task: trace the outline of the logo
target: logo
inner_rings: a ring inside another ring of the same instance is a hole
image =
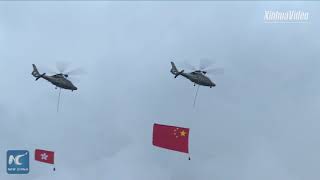
[[[29,172],[29,152],[26,150],[8,150],[7,153],[7,173],[10,174],[28,174]]]
[[[300,11],[295,10],[281,11],[275,11],[265,10],[264,17],[265,24],[266,23],[304,23],[308,22],[309,18],[309,13],[304,11],[298,10]]]

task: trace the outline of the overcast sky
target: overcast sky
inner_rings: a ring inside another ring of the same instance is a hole
[[[0,180],[89,180],[108,180],[213,180],[264,180],[277,179],[282,180],[319,179],[320,145],[319,137],[320,119],[319,103],[320,95],[319,47],[320,15],[318,2],[176,2],[0,2],[0,74],[1,80],[0,111]],[[174,78],[170,71],[170,61],[175,61],[180,69],[179,62],[187,60],[196,65],[201,57],[216,60],[216,66],[223,67],[226,72],[222,75],[209,77],[218,85],[214,88],[200,87],[196,107],[192,106],[196,88],[192,83],[182,77]],[[55,69],[55,64],[62,61],[70,63],[70,68],[83,67],[87,73],[79,77],[75,84],[79,89],[73,92],[64,90],[61,95],[60,112],[56,112],[58,93],[54,86],[42,79],[35,81],[31,74],[33,62],[37,65],[41,74],[48,69]],[[151,146],[153,122],[190,128],[190,162],[188,155]],[[53,150],[56,154],[56,171],[52,172],[52,166],[34,161],[31,154],[29,175],[7,175],[6,170],[6,151],[12,149],[27,149],[32,155],[35,148]],[[263,19],[265,10],[301,10],[309,13],[309,22],[300,24],[266,24]]]

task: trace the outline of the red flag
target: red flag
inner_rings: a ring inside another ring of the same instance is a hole
[[[153,145],[156,146],[172,150],[181,152],[188,153],[188,146],[189,128],[185,128],[172,126],[158,124],[154,124],[153,129]]]
[[[37,149],[35,151],[35,160],[38,161],[51,164],[54,164],[54,152],[52,151],[50,151]]]

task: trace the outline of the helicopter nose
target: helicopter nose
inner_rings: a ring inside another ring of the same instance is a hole
[[[74,86],[73,90],[77,90],[77,87]]]

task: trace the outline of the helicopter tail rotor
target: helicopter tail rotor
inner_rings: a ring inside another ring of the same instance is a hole
[[[33,68],[33,70],[31,74],[35,77],[36,77],[36,81],[41,78],[45,76],[46,73],[41,74],[41,76],[35,64],[32,64]]]
[[[175,65],[174,62],[171,62],[171,65],[172,67],[170,71],[171,71],[171,73],[175,75],[177,72],[178,74],[178,70]]]
[[[176,78],[184,72],[184,70],[182,70],[179,72],[174,63],[175,62],[171,62],[171,67],[172,65],[171,72],[171,73],[175,75],[175,79]]]
[[[39,77],[40,75],[40,74],[36,66],[34,65],[36,64],[32,64],[33,68],[33,70],[31,74],[35,77]]]

